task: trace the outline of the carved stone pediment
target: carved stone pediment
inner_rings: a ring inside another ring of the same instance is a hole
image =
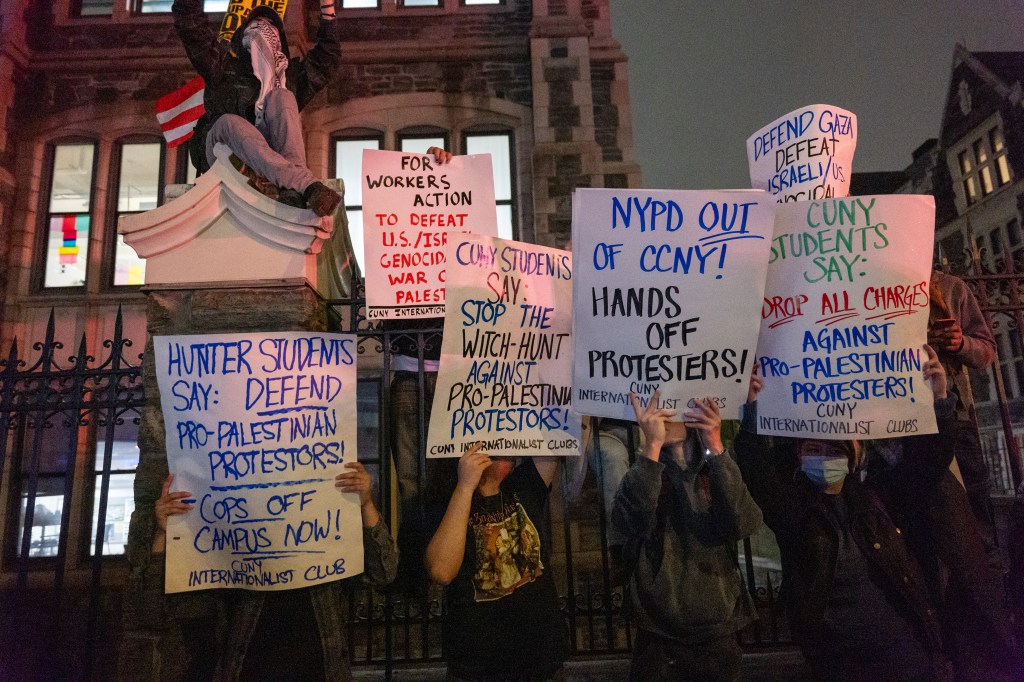
[[[124,216],[119,220],[118,231],[139,256],[146,259],[146,285],[187,284],[304,278],[315,286],[317,281],[317,255],[335,227],[332,216],[321,218],[311,211],[282,204],[262,194],[248,184],[248,180],[231,165],[227,148],[218,147],[216,161],[207,172],[198,178],[193,188],[158,208],[142,213]]]

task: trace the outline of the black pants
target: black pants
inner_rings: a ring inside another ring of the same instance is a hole
[[[740,679],[742,652],[734,634],[699,644],[684,644],[678,641],[664,638],[639,628],[634,644],[632,661],[630,669],[630,682],[676,682],[680,680],[691,680],[697,682],[735,682]]]

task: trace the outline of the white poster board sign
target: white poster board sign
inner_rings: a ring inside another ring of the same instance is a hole
[[[658,388],[665,407],[682,411],[692,399],[711,397],[717,402],[724,418],[737,418],[745,396],[757,341],[759,302],[763,292],[772,228],[774,204],[766,193],[758,191],[668,191],[609,189],[583,189],[574,194],[573,221],[573,251],[577,282],[574,288],[574,347],[573,406],[581,414],[635,420],[628,393],[635,392],[644,405]]]
[[[929,288],[934,230],[934,199],[928,196],[886,195],[787,204],[778,207],[769,270],[761,312],[762,324],[757,354],[764,387],[758,399],[758,433],[824,439],[874,439],[936,432],[932,391],[923,379],[929,304]]]
[[[362,524],[357,493],[340,493],[334,486],[334,476],[345,471],[343,463],[356,461],[356,336],[303,332],[154,336],[155,362],[165,425],[168,465],[175,478],[172,490],[193,492],[194,509],[168,519],[165,590],[169,593],[216,588],[283,590],[330,582],[363,572]]]
[[[572,258],[568,252],[536,245],[476,235],[456,235],[448,244],[448,311],[445,318],[440,364],[429,427],[427,457],[460,457],[474,442],[483,441],[488,454],[500,456],[577,455],[581,418],[571,412],[572,380],[571,345]]]
[[[751,136],[746,142],[752,187],[768,191],[778,203],[848,196],[857,137],[857,117],[852,113],[834,106],[819,104],[801,108],[774,121]]]
[[[402,319],[444,316],[446,271],[445,248],[450,233],[470,233],[497,236],[497,216],[491,158],[489,154],[453,157],[450,162],[439,166],[432,155],[372,150],[364,150],[362,165],[363,217],[367,316],[371,319]]]

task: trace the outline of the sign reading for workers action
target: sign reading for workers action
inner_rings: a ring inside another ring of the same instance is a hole
[[[370,150],[364,150],[362,162],[363,180],[362,186],[367,316],[372,319],[424,318],[444,316],[446,273],[445,248],[450,233],[471,233],[497,237],[497,219],[491,158],[489,154],[454,157],[450,162],[439,165],[432,155]]]
[[[801,108],[778,119],[756,133],[746,141],[752,187],[766,190],[780,203],[848,196],[857,136],[857,119],[855,115],[837,107],[819,104]]]
[[[570,412],[572,388],[571,343],[572,258],[568,252],[535,245],[489,237],[458,234],[448,244],[448,306],[428,438],[427,457],[458,457],[476,442],[482,441],[488,454],[504,456],[577,455],[581,419]]]
[[[252,9],[259,6],[268,6],[275,10],[280,17],[284,18],[287,4],[287,0],[229,0],[218,36],[218,40],[230,41],[238,28]]]
[[[300,332],[275,333],[160,336],[154,338],[157,377],[165,425],[168,464],[175,477],[172,489],[190,491],[194,495],[192,511],[168,518],[165,590],[169,593],[216,588],[284,590],[333,581],[363,572],[362,527],[358,494],[337,491],[333,478],[346,470],[343,463],[356,461],[356,337],[347,335]]]
[[[936,432],[932,391],[923,378],[929,305],[929,288],[934,226],[934,199],[927,196],[889,195],[794,203],[778,206],[767,281],[761,312],[762,323],[757,355],[764,386],[758,401],[758,433],[826,439],[870,439]]]
[[[582,414],[635,420],[629,394],[634,391],[645,405],[659,387],[664,407],[682,411],[694,399],[710,397],[718,404],[724,418],[736,418],[745,399],[758,333],[758,306],[763,292],[775,204],[761,191],[665,191],[584,189],[573,194],[573,250],[577,281],[573,291],[574,409]]]

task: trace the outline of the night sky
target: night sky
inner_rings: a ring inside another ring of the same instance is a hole
[[[827,1],[687,2],[680,0],[611,0],[613,31],[628,57],[635,146],[646,188],[683,189],[749,187],[745,142],[752,133],[783,114],[807,104],[826,103],[845,108],[858,115],[859,136],[853,171],[901,170],[910,163],[912,151],[927,138],[938,136],[955,44],[959,41],[972,51],[1024,51],[1024,0],[893,0]]]

